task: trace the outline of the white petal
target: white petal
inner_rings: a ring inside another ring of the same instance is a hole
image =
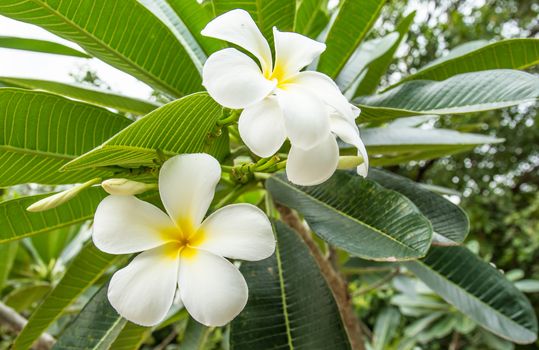
[[[366,177],[368,173],[369,161],[367,152],[365,147],[360,137],[359,130],[355,122],[351,122],[348,120],[346,120],[337,114],[332,114],[330,117],[331,131],[336,134],[339,138],[345,142],[354,146],[358,149],[358,155],[363,158],[363,163],[357,167],[357,173],[362,176]]]
[[[284,81],[288,78],[296,74],[303,68],[313,62],[326,48],[325,44],[318,42],[300,34],[289,32],[280,32],[274,26],[273,30],[275,46],[276,59],[274,71],[274,75]]]
[[[178,249],[172,243],[142,253],[137,256],[125,267],[114,274],[110,282],[108,292],[108,299],[116,311],[123,317],[134,323],[145,326],[154,326],[164,319],[172,304],[177,284],[179,265]],[[172,254],[175,250],[176,254]]]
[[[151,204],[140,200],[133,196],[117,196],[111,195],[102,200],[97,209],[95,214],[93,228],[93,241],[97,248],[105,252],[113,254],[127,254],[141,251],[157,247],[170,241],[170,237],[167,238],[166,232],[170,232],[175,226],[168,216],[159,209]]]
[[[202,223],[200,229],[204,236],[203,241],[196,248],[205,250],[220,256],[235,259],[239,259],[253,261],[264,259],[272,255],[275,249],[275,241],[271,224],[268,218],[264,212],[255,206],[248,204],[234,204],[223,207],[212,214]]]
[[[183,231],[187,235],[193,233],[200,224],[205,215],[214,196],[215,188],[220,179],[221,171],[219,163],[216,159],[207,154],[200,153],[198,154],[185,154],[176,156],[166,161],[162,167],[159,176],[159,190],[162,201],[169,215]]]
[[[249,13],[241,9],[236,9],[223,14],[217,17],[207,24],[205,28],[200,32],[203,35],[226,41],[239,46],[250,52],[259,59],[261,66],[264,71],[270,71],[272,66],[272,60],[270,48],[268,43],[249,14]]]
[[[293,183],[303,186],[310,186],[322,183],[332,176],[336,169],[338,164],[339,154],[339,149],[334,135],[330,133],[320,144],[308,150],[303,150],[292,145],[288,158],[286,168],[287,178]]]
[[[268,157],[276,153],[282,145],[286,139],[284,120],[281,109],[275,97],[268,97],[251,106],[244,109],[240,117],[238,124],[240,136],[249,149],[258,156],[263,157]]]
[[[291,79],[291,82],[295,84],[300,84],[305,89],[306,89],[328,105],[332,107],[341,114],[348,119],[353,120],[357,115],[352,108],[353,107],[339,89],[333,80],[326,75],[318,72],[310,71],[306,71],[298,74]]]
[[[297,85],[290,86],[285,90],[279,90],[277,96],[283,112],[286,132],[293,146],[305,149],[309,149],[320,143],[328,134],[330,129],[329,120],[329,115],[323,103],[314,95],[303,89]]]
[[[234,265],[224,258],[202,250],[197,250],[185,257],[182,251],[179,276],[179,289],[182,301],[189,314],[197,321],[208,326],[222,326],[228,323],[241,312],[246,304],[248,296],[248,287],[242,275]]]
[[[237,50],[232,48],[228,48],[217,52],[211,55],[206,62],[203,68],[203,83],[211,97],[215,99],[218,103],[226,107],[236,109],[244,108],[261,100],[273,91],[278,82],[268,80],[264,77],[258,66],[251,58]]]

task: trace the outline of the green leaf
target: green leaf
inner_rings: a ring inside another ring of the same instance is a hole
[[[6,305],[10,307],[19,312],[27,310],[35,303],[43,298],[51,289],[51,285],[46,282],[42,282],[36,281],[30,284],[18,287],[6,296],[4,301]]]
[[[36,90],[43,90],[100,106],[113,108],[120,111],[142,115],[150,112],[160,106],[157,104],[147,101],[114,93],[115,92],[90,87],[78,84],[70,84],[52,81],[10,77],[0,77],[0,82],[10,86]]]
[[[10,242],[8,243],[0,244],[0,255],[3,259],[0,259],[0,292],[1,292],[7,280],[9,275],[15,259],[18,246],[18,242]]]
[[[356,98],[354,101],[362,110],[360,121],[384,120],[393,119],[399,117],[427,114],[459,114],[477,112],[498,109],[536,100],[539,96],[539,77],[524,72],[513,70],[492,70],[461,74],[442,81],[410,81],[381,94]]]
[[[242,263],[241,269],[249,287],[249,300],[243,312],[231,322],[230,335],[230,350],[273,349],[328,349],[337,350],[351,348],[335,301],[330,289],[308,249],[295,232],[281,222],[275,222],[277,245],[275,254],[263,261]]]
[[[98,171],[58,172],[60,168],[79,155],[90,150],[130,124],[130,120],[101,108],[68,99],[48,93],[8,88],[0,88],[0,126],[0,162],[3,166],[0,176],[0,187],[32,182],[46,184],[60,184],[82,182],[101,176],[108,176],[108,172]]]
[[[315,30],[317,29],[320,16],[320,12],[325,13],[327,18],[328,0],[300,0],[297,7],[293,31],[307,36]]]
[[[225,44],[221,41],[209,38],[200,34],[202,30],[213,17],[211,11],[208,11],[203,4],[201,4],[196,0],[151,0],[160,4],[167,3],[176,15],[177,19],[171,21],[180,33],[190,34],[201,48],[206,56],[225,47]],[[207,6],[213,6],[211,3]]]
[[[201,90],[200,67],[196,66],[182,45],[162,22],[136,0],[123,0],[120,7],[117,1],[100,0],[65,1],[54,0],[3,0],[0,5],[0,14],[21,21],[37,25],[65,39],[75,42],[92,55],[113,66],[128,73],[154,87],[174,96],[179,96]]]
[[[205,93],[197,93],[169,103],[152,112],[129,126],[97,148],[83,155],[65,166],[65,170],[76,170],[99,167],[119,165],[130,167],[146,166],[155,167],[155,160],[159,160],[158,151],[170,156],[178,154],[203,152],[211,154],[217,158],[221,158],[228,153],[228,134],[224,130],[222,136],[217,137],[209,135],[216,132],[216,122],[222,115],[222,108],[209,96]]]
[[[445,129],[428,129],[401,127],[381,127],[379,128],[367,128],[361,130],[361,137],[370,154],[389,155],[396,155],[409,152],[443,150],[469,150],[484,144],[491,144],[503,142],[505,140],[480,134],[466,133]],[[350,146],[345,146],[344,150],[351,149]]]
[[[369,67],[369,65],[387,53],[395,44],[399,39],[400,35],[396,31],[381,38],[371,40],[363,42],[355,51],[345,65],[337,77],[335,81],[342,91],[346,91],[350,89],[355,91],[361,79],[360,77],[365,70]]]
[[[90,58],[92,57],[82,52],[67,46],[54,42],[36,39],[4,36],[0,36],[0,48],[4,48],[22,50],[36,52],[53,54],[85,58]]]
[[[384,350],[388,348],[396,332],[400,322],[400,314],[397,309],[391,307],[387,307],[381,311],[379,315],[376,320],[375,326],[373,332],[374,333],[373,340],[373,350]]]
[[[113,308],[110,304],[107,297],[108,284],[106,284],[96,293],[73,322],[67,327],[51,350],[72,350],[76,349],[85,350],[104,350],[109,349],[111,345],[119,334],[127,322],[127,320],[121,317]]]
[[[49,294],[32,314],[26,325],[16,339],[12,350],[27,350],[37,338],[56,320],[60,317],[67,307],[71,305],[78,297],[98,280],[118,259],[118,257],[101,252],[90,241],[74,259],[67,269],[65,274],[57,285]]]
[[[56,230],[35,235],[30,238],[32,245],[41,259],[46,263],[53,261],[57,261],[60,257],[63,251],[77,234],[80,232],[81,226],[80,224],[78,225],[73,225],[61,228]]]
[[[402,79],[397,85],[410,80],[443,80],[456,75],[469,72],[498,69],[516,69],[521,70],[539,63],[539,39],[527,38],[517,38],[504,40],[488,44],[474,42],[470,45],[456,48],[454,51],[430,64],[416,73]]]
[[[150,335],[152,328],[140,326],[130,322],[128,322],[123,328],[110,347],[111,350],[134,350],[139,349],[146,338]]]
[[[464,211],[458,206],[441,196],[423,188],[419,184],[404,177],[386,171],[370,168],[368,178],[375,181],[386,188],[394,190],[409,198],[419,209],[424,216],[431,222],[433,230],[435,234],[433,237],[437,244],[448,245],[452,245],[463,242],[469,231],[469,220]]]
[[[276,201],[300,212],[314,232],[327,242],[352,254],[366,259],[396,261],[416,258],[426,255],[432,236],[432,228],[430,223],[410,200],[398,193],[384,188],[374,182],[348,172],[337,171],[332,177],[321,185],[305,187],[294,185],[287,181],[284,174],[274,176],[266,181],[266,186]]]
[[[355,90],[354,97],[364,95],[368,95],[375,92],[381,80],[386,74],[390,65],[394,59],[394,56],[399,46],[406,36],[413,21],[415,16],[415,11],[404,18],[399,24],[396,29],[396,32],[399,33],[399,38],[389,50],[370,64],[365,75]]]
[[[539,280],[533,280],[526,279],[526,280],[515,281],[515,286],[521,291],[525,293],[539,293]]]
[[[326,38],[327,50],[321,55],[317,70],[324,73],[333,78],[335,78],[343,68],[358,46],[363,40],[377,19],[385,2],[384,0],[344,0],[340,7],[339,12]]]
[[[517,343],[533,343],[537,338],[537,320],[532,306],[523,294],[496,269],[480,259],[464,247],[432,247],[428,254],[424,259],[414,262],[407,262],[403,264],[426,284],[448,302],[482,326],[500,336]]]
[[[199,323],[190,317],[187,322],[186,328],[184,332],[183,339],[180,346],[182,350],[202,350],[207,338],[210,328],[207,327]]]
[[[0,233],[0,243],[15,240],[45,232],[48,232],[83,222],[92,218],[99,203],[107,194],[100,188],[91,188],[82,192],[74,198],[63,204],[55,208],[40,212],[28,212],[26,208],[37,201],[50,195],[50,193],[13,199],[0,203]]]
[[[215,15],[219,15],[234,9],[240,8],[249,12],[263,34],[270,43],[273,42],[273,28],[274,26],[281,31],[292,31],[294,26],[294,22],[296,7],[296,0],[213,0]]]

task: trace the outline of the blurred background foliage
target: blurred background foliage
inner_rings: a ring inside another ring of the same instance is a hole
[[[539,105],[531,104],[497,111],[443,118],[434,121],[436,126],[467,132],[474,132],[506,139],[504,143],[481,146],[470,152],[398,166],[389,169],[417,181],[447,188],[456,191],[451,199],[458,202],[469,215],[471,224],[467,246],[487,261],[496,260],[498,267],[526,293],[539,312],[539,268],[539,132],[537,112]],[[539,344],[519,346],[503,340],[482,329],[419,282],[391,264],[372,263],[352,258],[341,268],[348,278],[352,299],[359,317],[364,321],[363,330],[370,349],[404,350],[409,349],[537,349]],[[390,85],[462,43],[477,40],[496,40],[521,37],[539,37],[539,3],[535,0],[413,0],[409,1],[389,1],[371,36],[380,37],[393,31],[398,23],[412,11],[417,11],[415,21],[382,83],[382,87]],[[81,242],[89,236],[88,227],[73,227],[22,240],[18,246],[13,243],[0,246],[2,256],[14,256],[10,277],[0,274],[0,295],[4,303],[27,317],[42,298],[58,280],[70,259],[81,249]],[[179,343],[187,337],[205,338],[203,349],[227,349],[226,332],[188,325],[186,313],[180,311],[147,338],[142,349],[179,349]],[[73,74],[74,81],[109,88],[93,71],[83,68]],[[0,330],[0,349],[8,349],[14,335],[8,331]],[[24,185],[1,195],[6,199],[36,190]],[[73,316],[69,313],[58,322],[58,330],[48,329],[53,336]],[[73,314],[80,309],[80,305],[72,305]],[[532,72],[539,73],[537,66]]]

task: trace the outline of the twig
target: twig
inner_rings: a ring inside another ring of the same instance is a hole
[[[365,350],[363,339],[363,335],[360,324],[351,304],[346,283],[339,273],[334,269],[329,261],[325,259],[320,250],[312,238],[310,232],[305,226],[294,212],[288,208],[277,204],[277,209],[281,215],[281,219],[296,231],[304,241],[308,247],[312,255],[317,262],[326,280],[332,291],[343,319],[344,325],[350,341],[352,349],[357,350]]]
[[[451,350],[458,350],[460,347],[460,335],[458,332],[454,331],[452,337],[452,339],[450,345],[448,349]]]
[[[176,330],[172,330],[172,331],[158,346],[153,349],[155,350],[163,350],[178,336],[178,332]]]
[[[357,290],[354,294],[354,296],[362,295],[367,293],[379,287],[380,287],[388,282],[394,277],[400,273],[399,269],[398,268],[386,275],[374,283],[365,288]]]
[[[18,333],[22,330],[28,321],[13,309],[4,304],[5,303],[0,302],[0,323],[8,328],[12,331]],[[56,340],[52,336],[46,333],[43,333],[34,344],[33,349],[40,350],[50,350],[52,346]]]

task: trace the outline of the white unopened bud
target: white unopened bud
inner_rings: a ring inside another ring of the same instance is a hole
[[[148,184],[130,180],[122,178],[114,178],[106,180],[101,183],[102,188],[108,193],[112,195],[134,195],[142,193],[152,189],[156,189],[158,184]]]
[[[363,163],[363,157],[359,156],[340,156],[337,168],[340,169],[351,169],[355,168],[361,164]]]
[[[34,203],[27,208],[27,211],[32,212],[38,212],[47,210],[52,209],[68,201],[76,196],[83,190],[102,180],[100,178],[96,178],[89,181],[85,183],[77,185],[69,189],[55,194],[42,199]]]

